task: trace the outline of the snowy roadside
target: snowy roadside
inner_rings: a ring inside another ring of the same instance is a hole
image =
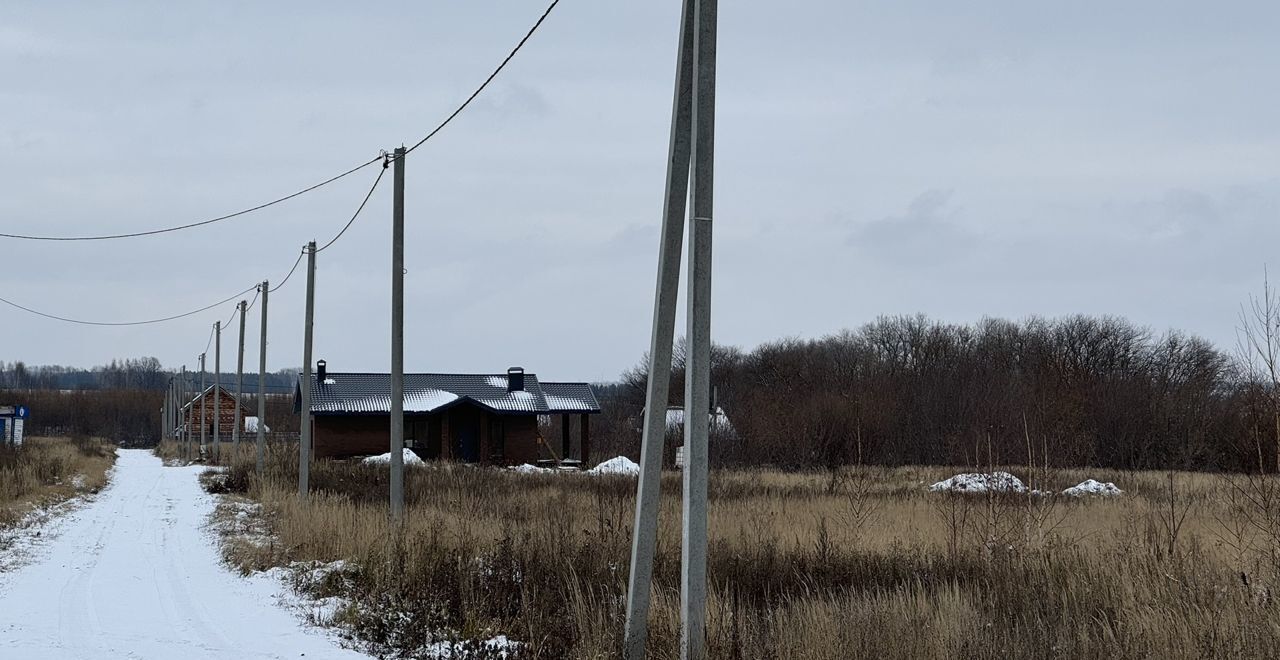
[[[100,494],[114,485],[115,467],[110,467],[105,474],[106,485],[97,489],[88,487],[84,474],[73,475],[69,482],[74,494],[58,499],[48,499],[35,503],[13,524],[0,527],[0,574],[17,570],[29,564],[41,555],[41,549],[58,538],[69,515],[92,503]]]
[[[456,631],[439,631],[433,636],[436,641],[408,653],[370,643],[358,636],[359,625],[373,619],[405,616],[399,611],[362,609],[361,603],[350,597],[359,587],[360,566],[352,561],[340,559],[332,562],[292,561],[260,570],[248,570],[244,579],[269,591],[275,605],[289,612],[300,621],[323,631],[331,641],[349,649],[392,659],[417,658],[448,660],[506,659],[519,649],[520,643],[501,635],[480,639],[465,639]],[[261,566],[281,562],[284,551],[271,531],[271,523],[261,504],[239,495],[213,494],[216,505],[208,520],[207,528],[224,561],[230,568],[244,572],[249,565]],[[206,486],[217,484],[217,476],[207,474],[201,477]]]
[[[36,506],[22,517],[17,524],[0,529],[0,573],[14,571],[30,563],[39,556],[41,548],[58,538],[69,514],[87,505],[96,494],[86,492],[85,494],[57,502]]]

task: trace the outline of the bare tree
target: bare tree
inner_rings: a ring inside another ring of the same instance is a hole
[[[1240,324],[1237,328],[1237,353],[1248,378],[1266,386],[1274,425],[1276,449],[1276,471],[1280,474],[1280,296],[1270,288],[1268,274],[1264,267],[1263,289],[1260,297],[1250,294],[1247,306],[1242,303],[1239,315]]]

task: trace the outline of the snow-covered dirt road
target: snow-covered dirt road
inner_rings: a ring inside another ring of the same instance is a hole
[[[348,659],[369,657],[337,647],[322,631],[306,627],[290,612],[277,606],[274,595],[284,588],[266,577],[245,579],[223,567],[204,524],[215,503],[196,483],[200,468],[162,467],[161,461],[145,450],[121,450],[112,482],[93,502],[52,524],[46,533],[57,537],[31,549],[38,557],[13,573],[0,573],[0,657],[28,660],[96,659],[227,660],[266,658]]]

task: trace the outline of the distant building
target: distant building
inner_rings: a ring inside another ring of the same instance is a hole
[[[589,457],[589,416],[600,413],[599,404],[588,383],[544,382],[516,367],[503,374],[455,374],[423,373],[405,374],[403,400],[405,446],[426,460],[437,459],[486,464],[507,465],[574,458],[585,463]],[[309,413],[313,422],[314,456],[337,458],[381,454],[390,451],[390,373],[330,373],[322,360],[312,376],[312,400]],[[570,457],[567,433],[558,447],[540,436],[538,418],[549,415],[563,415],[566,430],[569,416],[580,415],[580,456]],[[295,411],[301,413],[301,387],[295,388]]]
[[[732,434],[734,429],[727,415],[722,407],[717,406],[708,416],[711,432],[718,433]],[[667,408],[666,417],[666,423],[669,430],[683,429],[684,421],[684,408],[673,406]]]
[[[221,405],[217,411],[219,422],[219,433],[230,438],[236,426],[235,411],[236,396],[224,387],[211,385],[182,407],[182,417],[195,438],[199,438],[202,420],[207,433],[211,437],[214,431],[215,405]],[[203,418],[201,405],[203,399],[204,405]]]

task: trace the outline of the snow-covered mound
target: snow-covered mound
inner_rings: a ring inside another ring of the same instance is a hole
[[[623,456],[619,456],[604,462],[603,462],[586,472],[593,474],[620,475],[625,475],[634,476],[640,474],[640,465]]]
[[[1072,497],[1097,496],[1109,497],[1121,495],[1124,492],[1113,483],[1109,482],[1099,482],[1093,479],[1088,479],[1075,486],[1065,489],[1061,494]]]
[[[384,454],[364,458],[361,462],[367,465],[373,464],[380,465],[385,465],[390,463],[393,454],[389,452]],[[424,461],[415,453],[410,449],[402,449],[403,463],[406,465],[417,465],[424,464]]]
[[[963,473],[933,484],[928,490],[938,492],[983,493],[990,492],[1013,493],[1025,493],[1027,489],[1021,480],[1009,473],[1001,471],[996,471],[991,473]]]
[[[524,474],[551,473],[556,471],[554,469],[541,467],[526,463],[521,465],[513,466],[507,469],[514,472]]]

